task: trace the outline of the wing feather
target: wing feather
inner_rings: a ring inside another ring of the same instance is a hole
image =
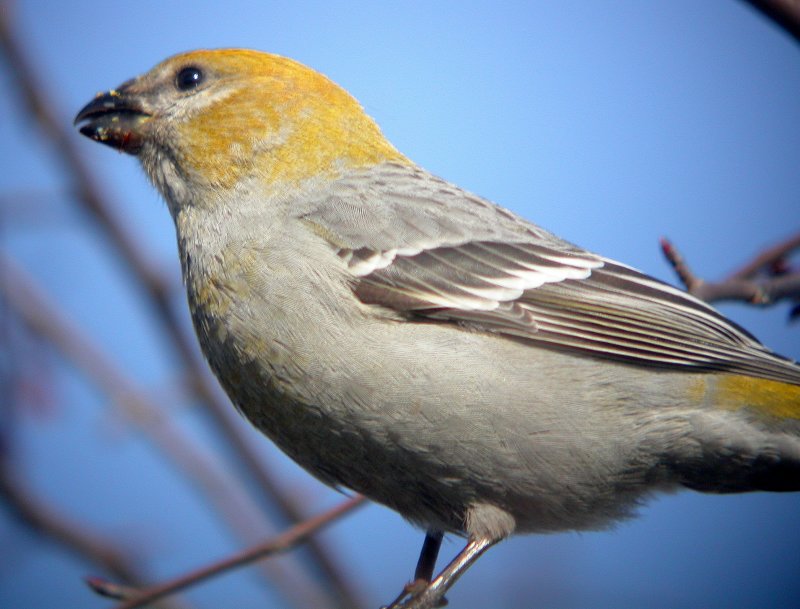
[[[420,317],[444,321],[558,348],[626,361],[636,364],[735,371],[783,382],[800,383],[800,373],[789,361],[767,351],[754,337],[704,303],[679,290],[618,263],[582,253],[558,252],[529,243],[474,242],[426,250],[410,256],[396,256],[392,264],[361,277],[355,291],[365,303],[377,304]]]
[[[621,264],[580,249],[496,205],[464,191],[416,167],[387,163],[340,179],[335,188],[305,199],[296,214],[337,251],[352,279],[355,295],[365,303],[385,307],[412,318],[455,324],[476,331],[491,332],[553,348],[642,365],[736,371],[768,379],[800,384],[800,367],[766,349],[754,337],[704,303],[678,289]]]

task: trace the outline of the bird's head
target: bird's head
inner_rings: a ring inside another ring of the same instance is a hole
[[[243,180],[253,180],[282,191],[310,179],[331,178],[348,169],[368,166],[389,160],[404,161],[353,97],[323,75],[295,61],[280,56],[242,49],[192,51],[171,57],[140,76],[97,96],[78,113],[75,122],[85,136],[130,154],[138,155],[147,173],[173,207],[189,203],[198,189],[229,189]]]

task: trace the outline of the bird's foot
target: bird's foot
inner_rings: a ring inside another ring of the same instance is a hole
[[[381,607],[381,609],[417,609],[428,608],[432,609],[446,606],[448,602],[444,595],[439,598],[434,598],[426,593],[431,586],[431,582],[425,579],[420,578],[412,581],[406,584],[400,594],[394,600],[391,604]]]

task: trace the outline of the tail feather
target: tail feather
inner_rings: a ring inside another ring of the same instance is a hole
[[[698,467],[684,468],[681,472],[682,484],[688,488],[703,492],[725,494],[759,491],[778,492],[793,492],[800,491],[800,460],[792,459],[777,459],[765,457],[759,457],[746,465],[732,463],[727,467]]]
[[[703,492],[732,493],[755,491],[787,492],[800,490],[800,387],[772,381],[742,377],[731,377],[728,387],[720,380],[721,390],[715,396],[724,400],[716,401],[717,408],[692,417],[689,443],[679,448],[673,455],[677,457],[669,466],[684,486]]]

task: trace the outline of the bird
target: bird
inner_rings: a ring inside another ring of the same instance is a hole
[[[433,175],[396,150],[351,94],[314,69],[280,55],[245,49],[214,49],[183,52],[91,100],[74,118],[82,135],[134,156],[163,197],[174,222],[189,310],[202,352],[235,407],[292,459],[327,485],[360,493],[394,510],[426,532],[414,577],[388,606],[405,609],[438,606],[457,579],[492,546],[513,534],[602,529],[635,515],[637,506],[657,492],[687,489],[711,493],[800,490],[800,365],[767,349],[746,330],[688,293],[623,264],[571,244],[511,211]],[[434,569],[444,533],[465,538],[464,548],[436,575]]]

